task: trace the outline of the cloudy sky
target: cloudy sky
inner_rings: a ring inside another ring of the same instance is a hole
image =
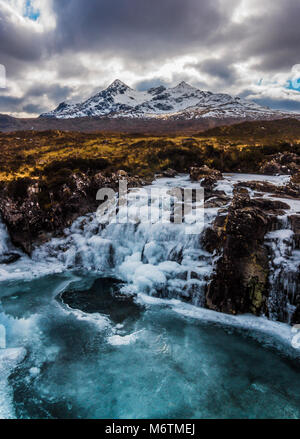
[[[300,0],[294,0],[96,0],[0,0],[0,64],[6,68],[6,88],[0,88],[0,113],[7,113],[18,116],[34,116],[56,107],[62,101],[79,102],[109,85],[117,77],[132,87],[142,90],[157,84],[174,85],[183,80],[202,89],[242,96],[273,108],[300,111],[300,25]],[[0,76],[4,69],[0,65]],[[0,87],[4,85],[0,78]]]

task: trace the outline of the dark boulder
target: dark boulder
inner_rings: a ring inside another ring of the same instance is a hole
[[[297,173],[293,175],[291,181],[292,183],[300,185],[300,172],[297,172]]]
[[[190,168],[190,177],[192,181],[199,181],[203,179],[208,179],[206,178],[212,179],[216,182],[218,180],[222,180],[223,178],[222,174],[220,171],[213,169],[209,168],[209,167],[205,165],[201,167],[194,167]]]
[[[208,308],[219,311],[234,314],[251,312],[257,315],[268,312],[267,307],[269,268],[268,251],[264,244],[264,240],[266,233],[274,228],[277,220],[277,215],[281,213],[281,209],[289,207],[278,201],[256,199],[250,199],[249,194],[236,192],[228,211],[221,211],[215,220],[212,228],[207,230],[204,240],[205,246],[208,251],[216,253],[219,257],[217,261],[212,279],[208,287],[206,302]]]
[[[279,153],[272,156],[260,166],[260,173],[268,175],[288,174],[293,175],[299,172],[300,164],[300,156],[294,153]]]
[[[127,179],[128,188],[142,186],[143,182],[139,178],[131,177],[124,171],[119,171],[108,176],[98,173],[91,175],[87,173],[77,173],[66,175],[60,180],[42,180],[28,187],[26,193],[23,197],[17,197],[10,190],[9,184],[3,187],[0,198],[0,213],[10,235],[12,243],[23,251],[30,255],[35,245],[40,245],[55,236],[61,236],[65,228],[69,227],[77,218],[91,212],[95,211],[101,202],[96,200],[96,195],[99,189],[106,187],[117,191],[121,179]]]
[[[15,262],[20,259],[20,254],[12,252],[10,253],[5,253],[1,255],[0,256],[0,264],[7,264],[5,265],[11,264]]]
[[[291,227],[295,235],[294,236],[294,240],[296,249],[300,250],[300,215],[291,215],[289,218],[291,225]]]
[[[167,169],[167,170],[162,173],[163,177],[169,178],[173,178],[177,176],[177,172],[174,170],[170,168]]]
[[[294,198],[300,198],[300,185],[291,182],[288,184],[280,186],[268,182],[262,181],[248,181],[246,182],[240,182],[235,185],[235,188],[249,188],[256,192],[265,193],[270,193],[273,197]]]

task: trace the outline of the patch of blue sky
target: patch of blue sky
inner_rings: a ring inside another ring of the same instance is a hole
[[[291,90],[295,90],[300,92],[300,78],[299,78],[295,80],[288,80],[287,83],[286,88]]]
[[[40,12],[39,10],[34,8],[32,4],[31,0],[26,0],[25,9],[25,11],[24,16],[29,18],[32,20],[37,21],[40,16]]]

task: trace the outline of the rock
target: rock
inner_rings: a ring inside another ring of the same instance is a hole
[[[20,259],[20,254],[16,253],[7,253],[0,255],[0,264],[7,264],[5,265],[11,264],[15,262]]]
[[[215,220],[213,227],[208,227],[205,232],[202,236],[202,242],[203,248],[212,254],[219,251],[221,247],[222,240],[222,236],[226,226],[227,213],[225,214],[219,214]]]
[[[205,165],[201,167],[194,167],[190,168],[190,177],[192,181],[199,181],[202,179],[208,178],[208,177],[214,180],[215,181],[224,179],[223,178],[222,174],[220,171],[213,169],[209,168],[209,167]]]
[[[233,194],[235,195],[238,194],[242,194],[246,196],[250,195],[249,194],[249,193],[248,189],[239,185],[235,185],[233,190]]]
[[[268,175],[288,174],[293,175],[299,173],[300,161],[300,156],[294,153],[278,153],[278,154],[271,156],[268,161],[263,163],[260,168],[260,173]]]
[[[204,207],[207,208],[216,208],[224,206],[228,204],[230,200],[228,197],[224,196],[212,196],[206,201],[205,202]]]
[[[241,188],[249,188],[257,192],[265,193],[269,193],[273,196],[281,197],[286,198],[300,198],[300,185],[295,184],[291,182],[288,184],[282,186],[278,186],[268,182],[263,181],[250,181],[246,182],[240,182],[235,185],[235,190],[239,190]]]
[[[291,182],[295,184],[300,184],[300,172],[295,173],[292,177]]]
[[[261,167],[259,170],[260,173],[268,175],[277,175],[281,173],[281,168],[279,164],[274,161],[270,161],[272,162],[268,162],[261,166]]]
[[[120,178],[126,178],[128,177],[128,173],[127,172],[123,170],[119,170],[118,172],[117,170],[117,176]]]
[[[174,170],[170,168],[169,168],[161,174],[163,175],[163,176],[167,178],[173,178],[177,176],[177,172]]]
[[[290,210],[290,205],[284,202],[271,200],[267,198],[254,198],[256,199],[252,199],[250,204],[255,207],[259,207],[261,209],[265,211],[268,211],[268,213],[272,213],[277,216],[286,213],[283,211],[288,210]]]
[[[118,171],[117,173],[106,176],[101,173],[93,175],[82,173],[71,174],[65,177],[62,184],[56,184],[53,186],[42,179],[34,186],[34,190],[31,189],[27,191],[25,196],[21,198],[16,197],[9,190],[9,186],[5,184],[0,196],[0,213],[6,225],[12,241],[15,246],[20,248],[26,253],[30,255],[35,245],[39,245],[47,241],[54,236],[61,236],[65,228],[70,226],[78,217],[85,215],[96,210],[100,203],[96,199],[97,191],[105,186],[117,191],[119,187],[119,180],[123,178],[127,179],[128,187],[140,187],[143,183],[139,178],[131,177],[124,171]]]
[[[201,186],[205,188],[205,189],[212,190],[215,185],[217,182],[217,178],[213,176],[207,176],[209,177],[205,177],[201,182]]]
[[[277,217],[271,214],[283,205],[278,205],[277,201],[265,200],[271,203],[264,205],[259,201],[250,199],[249,195],[244,193],[236,193],[228,210],[219,213],[211,230],[207,229],[205,240],[206,250],[216,252],[219,256],[211,282],[208,287],[206,302],[208,308],[218,311],[234,314],[250,312],[256,314],[267,313],[267,308],[269,265],[267,249],[264,245],[264,238],[267,232],[272,229]],[[267,206],[269,211],[264,210]]]
[[[112,278],[101,278],[94,281],[93,285],[87,290],[79,291],[67,290],[57,296],[57,300],[62,302],[70,307],[71,309],[80,310],[88,314],[101,313],[109,316],[112,321],[116,324],[134,325],[140,316],[143,307],[134,301],[134,295],[123,294],[119,292],[123,284],[119,280]]]
[[[295,245],[296,249],[299,249],[300,251],[300,215],[293,215],[289,217],[289,218],[291,225],[291,227],[295,235],[294,237]]]

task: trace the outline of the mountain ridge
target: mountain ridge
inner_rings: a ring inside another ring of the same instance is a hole
[[[134,119],[186,120],[209,118],[235,118],[253,120],[284,117],[293,115],[297,117],[297,114],[289,113],[264,107],[249,100],[223,93],[213,93],[209,91],[204,91],[190,85],[183,81],[174,87],[157,86],[144,91],[138,91],[130,87],[117,78],[105,89],[85,101],[76,104],[60,103],[55,110],[41,114],[41,118],[70,119],[88,117],[100,117]]]

